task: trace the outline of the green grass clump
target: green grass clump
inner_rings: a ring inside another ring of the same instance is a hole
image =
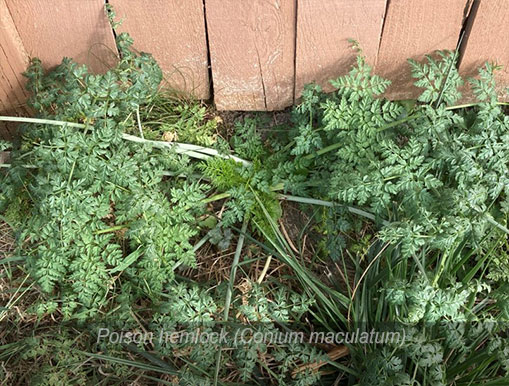
[[[217,130],[219,120],[207,106],[197,101],[174,93],[164,88],[152,99],[148,105],[142,107],[140,112],[143,125],[143,132],[146,138],[150,139],[163,140],[171,142],[180,142],[189,143],[206,146],[211,146],[215,144],[217,140]]]

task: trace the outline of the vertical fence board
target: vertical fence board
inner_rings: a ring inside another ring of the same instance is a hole
[[[440,0],[389,0],[387,13],[383,31],[376,69],[376,73],[390,79],[393,83],[386,94],[391,99],[408,99],[417,97],[420,92],[413,84],[413,80],[407,61],[408,57],[422,62],[424,54],[429,54],[442,49],[455,50],[462,27],[463,19],[467,9],[468,0],[450,0],[446,1]]]
[[[467,26],[465,41],[462,48],[462,57],[460,65],[460,71],[461,75],[469,77],[478,75],[478,68],[484,65],[486,61],[494,62],[504,67],[496,73],[497,86],[500,99],[509,100],[509,92],[507,88],[509,85],[509,45],[507,40],[509,35],[509,2],[506,0],[482,0],[477,3],[472,11],[471,23]],[[467,100],[473,97],[467,94]],[[464,90],[468,93],[468,89]]]
[[[313,82],[319,84],[327,91],[331,91],[332,87],[328,81],[348,72],[357,54],[353,49],[349,39],[353,39],[358,42],[368,62],[375,65],[386,5],[386,0],[302,0],[298,2],[297,19],[296,79],[296,97],[300,95],[304,85]]]
[[[170,86],[182,91],[188,92],[200,99],[209,99],[210,93],[204,11],[202,0],[155,0],[147,2],[120,0],[110,0],[119,19],[124,20],[119,28],[120,32],[128,32],[134,40],[134,47],[140,51],[152,53],[161,67]]]
[[[24,89],[24,79],[21,72],[25,71],[28,61],[28,57],[25,52],[19,36],[6,4],[5,0],[0,0],[0,113],[7,114],[24,113],[22,106],[24,104],[26,96]],[[0,138],[8,138],[12,136],[14,131],[13,126],[5,123],[0,123]]]
[[[50,68],[60,63],[63,57],[72,57],[77,63],[87,64],[93,72],[104,72],[115,62],[117,53],[113,35],[104,10],[104,0],[22,0],[6,0],[10,12],[27,53],[30,57],[39,57],[46,68]]]
[[[229,0],[206,0],[205,2],[214,90],[214,97],[217,108],[223,110],[273,110],[283,108],[293,103],[295,39],[295,22],[296,0],[253,0],[249,1]]]

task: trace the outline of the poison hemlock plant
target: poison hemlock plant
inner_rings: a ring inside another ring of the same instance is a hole
[[[323,94],[317,86],[308,87],[303,93],[303,102],[294,110],[295,132],[294,147],[289,151],[294,161],[282,163],[277,172],[290,189],[296,189],[315,197],[319,196],[344,204],[350,204],[368,208],[377,218],[388,220],[390,224],[382,227],[381,238],[392,243],[400,243],[405,254],[409,256],[417,253],[424,245],[430,249],[446,250],[470,234],[473,247],[494,227],[502,230],[507,217],[509,177],[507,171],[509,156],[509,119],[497,103],[492,65],[488,65],[480,70],[480,79],[472,81],[472,89],[480,101],[475,111],[465,112],[450,106],[461,96],[457,89],[462,83],[455,66],[455,54],[442,52],[440,61],[428,57],[428,63],[411,62],[417,85],[425,89],[419,100],[423,102],[408,112],[400,103],[377,98],[390,83],[371,73],[370,67],[360,57],[355,68],[347,75],[332,82],[339,90],[329,95]]]
[[[337,210],[324,212],[322,231],[332,236],[358,229],[359,220],[345,215],[335,218],[344,204],[364,207],[378,218],[380,241],[375,241],[366,254],[367,262],[354,261],[355,272],[352,287],[346,278],[348,294],[355,299],[345,313],[352,313],[353,325],[368,329],[396,323],[410,339],[403,347],[352,346],[350,352],[363,385],[443,384],[480,382],[484,379],[508,379],[507,368],[499,342],[505,339],[504,327],[507,320],[507,285],[487,281],[485,274],[491,270],[491,278],[501,279],[500,270],[508,259],[503,240],[507,237],[509,137],[509,119],[497,101],[494,80],[494,67],[488,64],[479,71],[479,80],[471,80],[472,89],[480,102],[470,110],[451,105],[461,97],[457,89],[462,83],[455,66],[455,54],[442,52],[438,61],[429,57],[424,64],[411,62],[417,85],[425,89],[417,105],[409,107],[378,98],[389,83],[371,74],[371,70],[361,57],[350,74],[333,82],[339,91],[326,95],[313,85],[304,90],[302,103],[293,110],[294,130],[289,136],[293,141],[281,144],[280,164],[272,168],[276,180],[284,181],[286,189],[311,197],[331,200],[338,204]],[[340,240],[326,244],[324,250],[339,263],[352,253],[351,246]],[[450,336],[458,323],[457,339],[465,344],[461,347]],[[481,367],[476,364],[477,358],[486,358]],[[464,371],[468,363],[473,366],[469,372]],[[368,363],[366,354],[374,355]],[[347,253],[338,253],[337,247]]]
[[[261,140],[241,134],[233,140],[253,162],[247,167],[228,159],[213,158],[197,167],[187,157],[170,150],[155,150],[146,145],[124,141],[122,134],[137,126],[137,111],[144,111],[154,103],[162,73],[151,56],[130,52],[131,39],[122,33],[117,41],[121,54],[119,65],[103,75],[90,75],[86,68],[66,59],[52,73],[44,74],[40,62],[34,58],[26,74],[32,96],[29,103],[38,118],[61,121],[63,125],[33,124],[23,126],[21,148],[13,152],[13,163],[5,179],[9,185],[2,185],[2,207],[12,208],[16,197],[28,197],[30,214],[21,227],[22,253],[28,255],[27,264],[30,273],[44,293],[45,301],[36,303],[31,308],[41,319],[50,314],[87,323],[89,333],[106,326],[114,330],[134,329],[140,326],[135,314],[138,303],[148,304],[154,328],[190,328],[220,319],[223,295],[213,299],[203,290],[177,283],[174,279],[174,270],[181,265],[195,266],[193,241],[200,231],[200,216],[205,213],[206,192],[210,189],[191,176],[200,170],[214,187],[232,196],[222,220],[225,238],[231,231],[226,227],[253,218],[259,226],[264,227],[264,215],[257,201],[263,202],[275,219],[281,215],[279,203],[267,180],[261,161]],[[318,349],[294,344],[288,357],[286,346],[251,345],[246,344],[224,358],[235,363],[242,379],[248,383],[256,370],[255,366],[260,357],[281,358],[269,366],[282,383],[311,384],[320,375],[306,371],[293,376],[294,367],[323,358]],[[242,295],[242,304],[235,303],[237,323],[253,324],[254,331],[277,333],[275,321],[286,323],[306,312],[311,304],[306,298],[280,290],[273,301],[256,284],[253,290]],[[212,384],[212,380],[183,363],[197,362],[212,375],[216,359],[211,346],[189,344],[184,347],[158,347],[159,355],[168,355],[182,367],[181,382]],[[55,379],[67,379],[68,371],[57,372],[48,365],[46,370]],[[100,346],[103,351],[119,352],[121,345]],[[38,351],[27,353],[26,360],[40,356]],[[64,338],[64,345],[72,346],[71,340]],[[44,347],[61,342],[49,340]],[[208,143],[196,136],[195,143]],[[166,178],[183,175],[188,178]],[[220,377],[228,377],[224,370]]]
[[[227,378],[232,362],[239,374],[241,382],[250,384],[259,362],[270,368],[280,385],[310,385],[319,379],[319,374],[303,371],[295,375],[295,370],[300,365],[324,360],[325,356],[321,351],[304,343],[295,342],[295,338],[286,338],[279,326],[288,324],[293,320],[297,320],[308,311],[313,301],[305,296],[294,293],[290,295],[288,290],[279,289],[273,294],[257,284],[246,281],[235,295],[233,307],[236,311],[235,317],[226,324],[215,322],[221,319],[224,296],[220,290],[213,292],[196,286],[190,286],[182,284],[168,288],[167,299],[161,303],[153,317],[150,327],[151,331],[178,332],[172,336],[166,335],[163,340],[156,340],[156,348],[162,355],[172,357],[186,357],[185,363],[199,363],[201,374],[214,374],[217,351],[223,348],[224,352],[220,369],[220,379]],[[198,377],[192,366],[183,366],[182,381],[193,382],[206,385],[212,385],[212,377],[202,376]],[[216,333],[225,339],[218,343],[219,337],[196,345],[193,339],[197,331],[204,335]],[[276,344],[272,337],[277,337],[283,344]]]
[[[194,265],[194,254],[191,239],[198,234],[197,215],[203,213],[204,185],[183,180],[165,180],[164,175],[169,170],[177,173],[188,165],[188,159],[170,151],[152,152],[149,146],[124,142],[121,135],[127,127],[135,125],[133,112],[153,98],[161,80],[161,71],[152,57],[146,54],[136,55],[130,50],[131,39],[123,33],[116,39],[121,55],[120,64],[103,75],[90,75],[86,68],[66,59],[52,73],[44,74],[40,62],[35,58],[26,73],[29,89],[33,94],[29,103],[39,117],[87,124],[83,131],[66,125],[27,125],[23,131],[23,141],[18,164],[9,173],[14,185],[25,191],[32,201],[32,212],[21,237],[30,241],[26,250],[30,270],[43,290],[49,295],[54,294],[67,314],[85,318],[95,314],[108,302],[116,288],[130,282],[142,294],[157,298],[165,284],[172,280],[174,268],[181,264]],[[26,169],[20,164],[30,164],[33,169]]]

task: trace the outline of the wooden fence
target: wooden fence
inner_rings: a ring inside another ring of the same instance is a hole
[[[161,65],[171,86],[191,93],[199,99],[213,99],[219,110],[275,110],[289,106],[298,98],[305,83],[316,82],[328,88],[327,80],[347,73],[356,56],[348,39],[356,40],[377,73],[394,81],[387,94],[390,98],[411,98],[416,95],[406,58],[421,60],[424,55],[439,49],[460,49],[459,69],[463,75],[475,75],[475,69],[488,59],[509,67],[509,0],[146,0],[108,0],[123,23],[119,29],[130,33],[138,50],[152,53]],[[95,72],[103,72],[118,60],[113,34],[104,11],[104,0],[0,0],[0,113],[22,113],[26,95],[22,73],[30,57],[39,56],[47,69],[56,66],[65,55],[88,65]],[[498,73],[500,86],[509,85],[508,67]],[[8,136],[11,129],[4,127],[0,135]],[[501,88],[501,96],[507,100],[508,94]]]

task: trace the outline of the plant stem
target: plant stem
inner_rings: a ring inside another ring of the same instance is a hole
[[[59,126],[66,126],[78,128],[84,128],[87,126],[84,124],[70,122],[54,120],[34,118],[22,117],[4,116],[0,116],[0,121],[19,122],[25,123],[46,124],[54,125]]]
[[[108,228],[99,230],[94,233],[97,235],[114,232],[128,227],[130,225],[126,224],[122,224],[124,225],[118,225]]]
[[[143,131],[141,123],[140,115],[139,110],[139,105],[136,110],[136,115],[137,119],[138,127],[140,134],[140,136],[143,140],[144,138]]]
[[[232,195],[230,193],[226,192],[225,193],[221,193],[205,199],[201,201],[201,202],[205,204],[208,203],[221,200],[227,198],[228,198]]]
[[[0,168],[10,168],[12,165],[11,164],[3,163],[1,165],[0,163]],[[31,169],[35,169],[38,167],[31,165],[23,165],[24,168]]]
[[[186,154],[194,158],[203,159],[207,159],[211,156],[215,156],[227,159],[232,159],[237,162],[241,163],[245,166],[251,165],[251,163],[236,156],[224,155],[220,154],[217,150],[196,145],[174,142],[169,142],[148,140],[124,133],[122,134],[122,138],[129,141],[140,143],[146,143],[159,148],[176,148],[177,152]],[[54,120],[24,117],[0,116],[0,121],[21,122],[25,123],[46,124],[58,126],[66,126],[78,128],[86,128],[88,125],[77,123]]]
[[[339,142],[332,144],[321,149],[314,153],[307,155],[302,158],[306,159],[311,159],[322,155],[339,148],[343,145],[343,142]],[[378,129],[378,131],[383,131],[391,128],[396,126],[400,124],[419,117],[423,114],[415,114],[406,117],[402,119],[392,122]]]
[[[247,229],[248,224],[248,220],[245,219],[242,226],[236,249],[232,265],[230,276],[230,280],[226,295],[223,321],[225,324],[228,320],[234,283],[236,274],[237,267],[239,262],[245,238],[245,234]],[[218,382],[219,372],[221,357],[221,349],[219,349],[217,355],[216,361],[216,365],[214,377],[214,385],[216,386]]]
[[[165,149],[171,149],[175,148],[175,151],[180,154],[185,154],[193,158],[204,160],[211,158],[209,155],[194,151],[190,149],[187,144],[183,144],[171,142],[166,142],[149,140],[145,139],[135,136],[123,133],[122,138],[128,141],[138,143],[149,144],[156,148]]]
[[[507,234],[509,234],[509,229],[496,221],[488,215],[485,215],[486,220],[491,224],[501,230]]]
[[[272,259],[272,255],[269,255],[266,260],[265,264],[261,273],[258,278],[257,283],[260,284],[262,283],[268,270]]]
[[[315,153],[309,154],[303,157],[305,159],[311,159],[321,155],[325,154],[329,152],[337,149],[341,147],[344,144],[341,142],[339,142],[325,147],[319,150]]]
[[[178,152],[187,154],[196,158],[205,159],[210,158],[207,156],[214,156],[227,159],[231,159],[237,162],[241,163],[245,166],[251,165],[250,162],[235,156],[228,155],[224,155],[220,154],[217,150],[201,146],[196,145],[173,142],[169,142],[149,140],[127,134],[123,134],[122,137],[127,140],[134,142],[150,144],[155,147],[162,148],[170,148],[176,147]]]
[[[193,247],[193,252],[197,252],[209,239],[210,237],[208,233],[203,237],[203,238],[199,240],[197,244]]]
[[[342,206],[342,205],[333,202],[316,199],[289,195],[279,194],[278,197],[283,200],[285,200],[302,203],[329,207]],[[352,213],[369,219],[375,222],[376,217],[372,214],[363,210],[350,206],[346,206],[347,210]],[[383,220],[382,222],[384,226],[390,225],[390,222]]]
[[[459,105],[450,106],[445,108],[447,110],[454,110],[463,108],[474,107],[478,106],[482,103],[476,102],[474,103],[470,103]],[[500,105],[505,105],[505,106],[509,105],[509,102],[498,102],[495,104]]]

